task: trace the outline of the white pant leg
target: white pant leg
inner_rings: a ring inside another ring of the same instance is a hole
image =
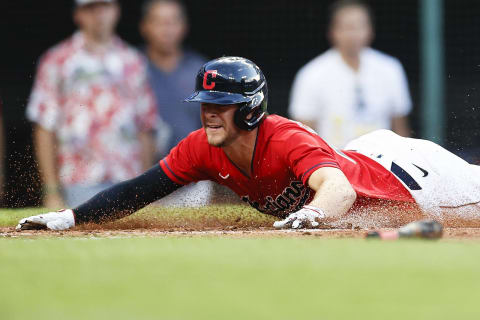
[[[394,162],[413,178],[421,188],[420,190],[411,190],[403,181],[399,179],[410,192],[421,208],[426,212],[437,215],[441,214],[445,208],[452,208],[466,206],[480,202],[480,167],[471,165],[447,150],[432,142],[425,140],[401,137],[388,130],[378,130],[356,139],[347,145],[345,149],[352,149],[370,157],[381,164],[390,171]]]

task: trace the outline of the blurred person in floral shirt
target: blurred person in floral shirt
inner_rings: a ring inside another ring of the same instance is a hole
[[[115,28],[120,15],[120,9],[116,0],[76,0],[73,17],[79,29],[74,35],[52,48],[41,58],[27,110],[27,118],[34,123],[34,140],[43,188],[43,204],[50,208],[71,207],[83,202],[98,192],[120,181],[134,177],[153,164],[154,150],[153,135],[157,121],[156,105],[147,80],[146,65],[141,55],[115,35]]]

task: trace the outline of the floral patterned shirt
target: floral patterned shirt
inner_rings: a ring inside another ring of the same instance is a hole
[[[41,59],[27,109],[27,118],[49,131],[55,132],[58,143],[57,157],[61,184],[95,184],[105,182],[118,182],[138,175],[142,171],[141,154],[141,147],[138,137],[138,132],[154,130],[157,118],[155,101],[147,82],[146,63],[140,54],[117,37],[103,55],[87,51],[83,34],[77,32],[70,38],[50,49]]]

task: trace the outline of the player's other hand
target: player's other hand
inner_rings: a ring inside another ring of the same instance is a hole
[[[70,208],[66,210],[62,210],[55,212],[51,212],[43,214],[33,216],[21,219],[16,227],[16,230],[23,230],[42,229],[61,230],[65,230],[70,228],[75,225],[74,213]]]
[[[314,228],[319,226],[318,220],[325,218],[325,213],[320,209],[316,207],[307,205],[300,210],[290,214],[284,220],[280,221],[275,221],[273,226],[278,229],[286,229],[290,228],[294,229],[305,228]]]

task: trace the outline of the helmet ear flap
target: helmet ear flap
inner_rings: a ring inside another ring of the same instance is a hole
[[[240,104],[234,115],[234,121],[237,126],[241,129],[250,131],[251,130],[258,126],[263,119],[266,112],[262,106],[265,98],[263,92],[260,91],[252,97],[251,101]],[[249,119],[247,117],[250,115]]]

